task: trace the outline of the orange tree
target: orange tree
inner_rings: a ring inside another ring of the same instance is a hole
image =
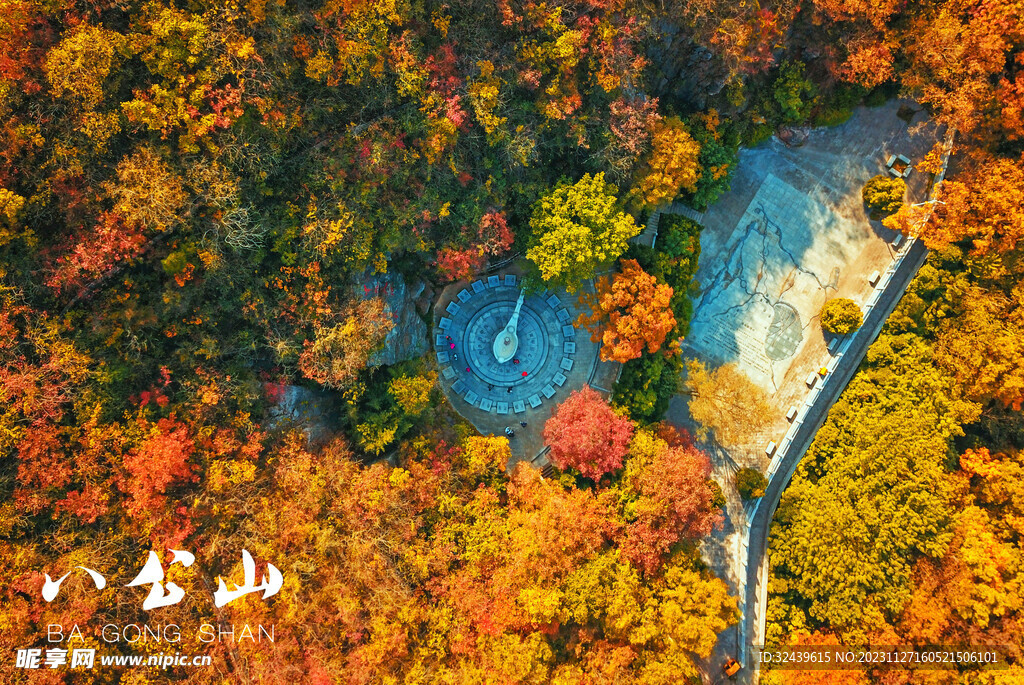
[[[656,248],[632,245],[627,255],[638,262],[643,270],[671,288],[671,312],[677,324],[667,337],[673,341],[683,338],[688,332],[692,309],[690,290],[700,253],[700,224],[679,215],[662,214],[659,221],[659,230]],[[615,405],[627,409],[631,418],[644,423],[657,421],[664,413],[672,396],[676,394],[678,377],[683,367],[677,354],[645,353],[627,362],[616,385],[613,401]]]
[[[698,161],[701,146],[690,134],[688,127],[677,117],[671,117],[654,124],[652,135],[652,148],[645,165],[637,182],[635,191],[648,206],[654,207],[663,203],[672,201],[682,190],[693,192],[703,169]]]
[[[665,342],[666,337],[677,325],[671,306],[673,288],[644,271],[636,260],[630,259],[622,261],[623,270],[610,280],[602,276],[598,281],[596,295],[584,294],[580,302],[591,310],[589,314],[581,314],[577,322],[591,331],[593,342],[602,342],[601,359],[623,362],[639,358],[645,350],[649,353],[657,352]]]

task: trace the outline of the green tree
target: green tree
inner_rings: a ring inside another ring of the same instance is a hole
[[[739,140],[734,128],[720,125],[720,119],[715,109],[707,114],[691,117],[692,136],[700,145],[699,164],[701,168],[701,173],[688,204],[702,210],[717,201],[720,196],[729,189],[732,176],[738,164],[738,148]]]
[[[735,482],[737,490],[744,500],[748,500],[758,498],[764,496],[768,481],[760,471],[754,468],[742,468],[735,474]]]
[[[591,278],[599,267],[609,264],[626,250],[628,239],[638,234],[641,229],[630,216],[619,209],[614,186],[605,182],[603,172],[593,176],[586,174],[576,184],[562,183],[535,204],[530,222],[532,233],[532,244],[526,255],[537,267],[543,280],[548,283],[564,285],[569,292],[575,292],[582,281]]]
[[[798,61],[787,61],[780,66],[778,76],[773,87],[773,98],[781,111],[783,122],[791,124],[801,123],[808,118],[817,101],[817,87],[806,77],[803,63]]]
[[[820,313],[821,326],[827,332],[839,335],[845,335],[857,330],[862,325],[862,312],[856,303],[847,298],[834,298],[827,301],[823,306]]]
[[[659,421],[667,411],[671,398],[676,394],[682,365],[676,356],[667,357],[662,354],[653,354],[629,361],[623,366],[621,375],[615,386],[612,400],[616,406],[625,408],[633,420],[642,423],[653,423]]]

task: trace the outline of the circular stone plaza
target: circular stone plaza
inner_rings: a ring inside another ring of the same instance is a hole
[[[547,292],[527,296],[520,288],[519,278],[514,274],[505,274],[447,287],[434,309],[439,316],[434,331],[434,346],[440,370],[441,387],[456,410],[484,434],[504,435],[506,427],[515,432],[510,443],[517,459],[531,459],[543,449],[541,430],[553,409],[573,391],[592,381],[597,364],[597,345],[590,341],[588,332],[577,330],[573,323],[576,313],[569,296]]]

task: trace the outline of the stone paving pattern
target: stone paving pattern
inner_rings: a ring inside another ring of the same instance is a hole
[[[695,300],[690,334],[684,343],[688,352],[717,363],[734,362],[756,382],[774,395],[788,379],[805,377],[802,369],[793,369],[804,347],[824,342],[816,316],[827,298],[842,296],[863,304],[873,289],[866,278],[873,270],[884,270],[895,256],[891,243],[897,234],[869,218],[861,200],[862,184],[873,175],[886,172],[885,161],[891,154],[904,154],[916,162],[931,149],[941,132],[919,112],[910,127],[896,115],[900,102],[875,109],[860,109],[849,122],[833,129],[814,129],[803,146],[790,149],[776,139],[753,150],[743,150],[731,190],[703,215],[702,261],[695,278],[703,293]],[[925,200],[928,176],[914,171],[907,180],[909,202]]]
[[[874,288],[867,278],[874,270],[884,271],[897,254],[896,233],[869,219],[861,197],[862,184],[874,175],[886,172],[885,161],[892,154],[904,154],[916,164],[943,134],[920,110],[909,125],[896,115],[902,104],[921,109],[909,101],[894,101],[878,108],[858,108],[849,122],[833,128],[812,130],[803,146],[790,149],[775,138],[756,148],[743,150],[730,190],[704,212],[700,264],[695,279],[702,292],[695,299],[689,337],[683,341],[684,353],[716,365],[732,361],[770,394],[778,410],[778,421],[749,444],[733,448],[716,460],[717,474],[725,485],[739,467],[751,466],[766,469],[770,460],[764,448],[771,441],[779,442],[789,428],[785,416],[791,406],[801,404],[808,390],[806,380],[827,358],[829,344],[839,345],[821,331],[818,315],[827,298],[848,297],[864,305]],[[913,170],[907,180],[909,202],[925,200],[929,176]],[[691,427],[684,396],[675,397],[666,418],[680,426]]]
[[[520,347],[512,360],[499,364],[493,355],[492,342],[511,317],[520,292],[518,276],[512,272],[447,287],[435,306],[436,318],[433,339],[441,386],[452,406],[483,434],[503,435],[507,425],[516,432],[510,443],[515,461],[533,458],[544,449],[541,433],[544,423],[558,404],[593,377],[597,361],[597,345],[590,341],[589,333],[572,325],[578,314],[573,305],[575,298],[564,293],[547,292],[526,296],[522,307],[517,332]]]

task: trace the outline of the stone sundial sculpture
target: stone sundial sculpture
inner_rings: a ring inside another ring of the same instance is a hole
[[[517,326],[520,312],[524,299],[524,292],[521,291],[514,310],[511,317],[508,322],[498,333],[493,344],[493,353],[496,359],[500,364],[508,361],[513,358],[518,348]]]

